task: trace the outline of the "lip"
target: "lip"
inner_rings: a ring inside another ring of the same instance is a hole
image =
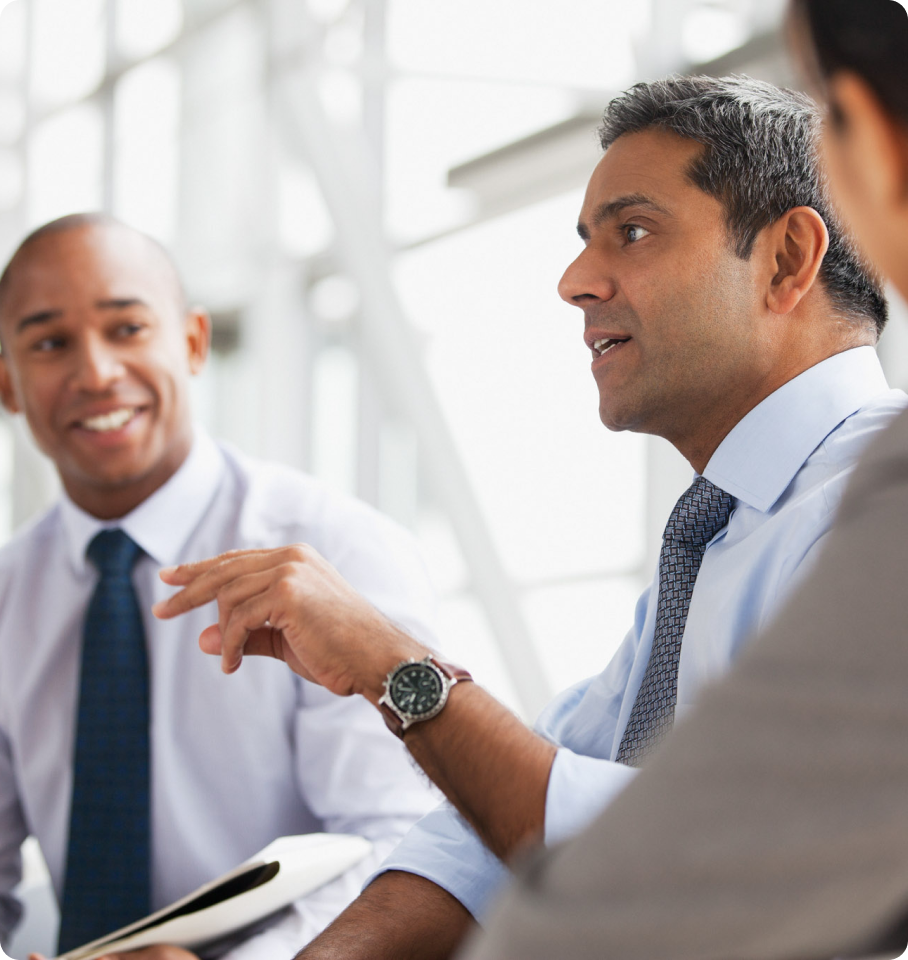
[[[619,340],[626,340],[633,339],[626,332],[620,331],[597,330],[597,329],[590,328],[585,331],[583,336],[586,346],[592,351],[596,342],[600,340],[614,339]]]
[[[69,415],[67,428],[82,430],[86,432],[98,432],[90,431],[83,427],[85,421],[98,417],[110,415],[126,408],[133,409],[135,413],[131,420],[126,423],[124,429],[141,414],[146,412],[148,408],[148,402],[138,402],[121,401],[113,403],[98,404],[79,410],[77,414]]]
[[[125,443],[132,444],[136,435],[141,431],[149,410],[147,405],[120,404],[103,410],[86,412],[81,417],[70,424],[70,435],[80,444],[97,451],[116,447]],[[124,408],[131,407],[134,411],[133,416],[119,428],[103,431],[93,430],[83,426],[83,421],[92,417],[104,415]]]
[[[626,341],[615,344],[604,353],[600,355],[593,350],[593,358],[591,364],[591,370],[595,373],[610,364],[615,362],[625,351],[625,350],[634,339],[630,338]]]

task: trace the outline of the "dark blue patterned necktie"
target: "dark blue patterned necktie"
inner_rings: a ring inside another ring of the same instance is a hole
[[[70,826],[58,948],[62,952],[89,942],[147,914],[150,908],[148,689],[148,666],[142,618],[130,575],[141,549],[120,529],[102,531],[91,542],[86,553],[101,575],[86,614],[74,756]]]
[[[734,498],[699,476],[676,503],[665,529],[659,564],[659,591],[655,630],[650,658],[616,757],[617,761],[637,767],[667,733],[673,723],[677,693],[677,677],[682,638],[694,585],[707,544],[727,524]]]

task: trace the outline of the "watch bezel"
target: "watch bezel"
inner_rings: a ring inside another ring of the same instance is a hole
[[[439,714],[444,707],[450,690],[454,682],[434,660],[430,655],[423,659],[411,658],[398,664],[388,675],[384,682],[385,692],[379,700],[378,704],[387,706],[401,722],[401,732],[407,731],[412,724],[431,719]],[[437,700],[430,710],[416,714],[408,712],[393,701],[392,694],[393,684],[399,674],[416,665],[420,665],[432,671],[440,681],[441,689]]]

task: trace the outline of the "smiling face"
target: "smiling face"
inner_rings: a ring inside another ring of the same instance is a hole
[[[562,298],[584,310],[586,343],[593,353],[592,371],[599,389],[601,420],[608,428],[657,434],[671,441],[699,470],[733,425],[779,384],[774,369],[777,358],[761,292],[767,258],[760,256],[760,238],[749,261],[738,259],[730,245],[722,204],[689,182],[685,172],[701,145],[668,132],[654,129],[620,136],[602,158],[590,180],[577,227],[586,247],[566,271],[558,287]]]
[[[28,244],[15,258],[0,305],[0,394],[8,411],[23,413],[40,448],[54,461],[66,491],[75,503],[98,518],[114,518],[129,512],[169,479],[186,457],[192,444],[192,422],[189,401],[189,377],[202,368],[208,347],[208,320],[203,313],[185,311],[175,275],[162,252],[143,236],[119,225],[94,224],[48,233]]]

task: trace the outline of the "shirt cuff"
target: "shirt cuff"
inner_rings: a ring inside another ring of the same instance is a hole
[[[421,819],[369,880],[370,882],[383,871],[396,870],[415,874],[426,878],[452,895],[480,922],[489,910],[497,894],[509,878],[508,870],[484,845],[472,829],[453,807],[445,803]]]
[[[545,842],[547,846],[569,839],[586,827],[638,773],[637,769],[621,763],[576,754],[565,748],[560,748],[557,752],[550,774],[546,798],[545,827]]]

